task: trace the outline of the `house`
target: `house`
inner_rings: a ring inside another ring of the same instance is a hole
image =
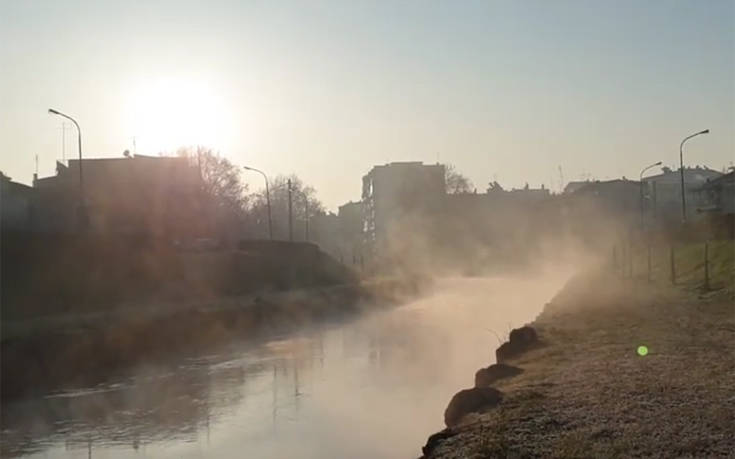
[[[520,189],[504,190],[499,184],[492,182],[486,193],[449,194],[445,196],[441,218],[437,221],[438,241],[441,247],[455,253],[466,259],[471,259],[481,246],[483,251],[490,247],[494,248],[496,255],[500,255],[500,249],[510,251],[519,246],[525,245],[536,235],[542,233],[542,228],[548,229],[548,221],[539,219],[542,209],[553,200],[548,188],[531,188],[527,186]],[[445,258],[452,255],[445,253]]]
[[[698,201],[702,204],[696,209],[700,212],[712,212],[722,214],[735,214],[735,170],[712,180],[707,181],[696,190],[698,197]]]
[[[75,214],[83,202],[89,222],[89,230],[104,233],[129,233],[146,234],[176,239],[200,237],[209,232],[209,204],[204,195],[197,165],[183,157],[156,157],[137,155],[133,157],[70,160],[67,165],[57,162],[56,175],[33,180],[36,193],[36,226],[43,231],[76,231]],[[83,188],[80,187],[80,166],[83,179]]]
[[[23,184],[12,181],[10,177],[6,176],[0,171],[0,205],[1,209],[0,220],[0,227],[4,231],[9,230],[26,231],[31,229],[33,214],[33,188]]]
[[[331,212],[321,212],[314,215],[310,216],[308,224],[309,242],[315,243],[325,252],[338,259],[340,251],[339,242],[339,219],[337,215]]]
[[[311,234],[311,242],[318,244],[320,248],[345,264],[358,264],[363,253],[363,207],[362,202],[350,202],[339,206],[337,214],[331,213],[322,213],[312,216],[310,220]]]
[[[364,241],[363,203],[359,201],[355,203],[351,201],[338,207],[339,233],[339,237],[341,249],[341,254],[346,263],[349,258],[355,264],[362,253]]]
[[[637,181],[627,180],[624,176],[622,179],[618,179],[603,181],[593,181],[588,183],[574,191],[572,195],[578,198],[586,198],[594,201],[611,211],[634,212],[639,211],[640,207],[640,191],[641,183]]]
[[[355,202],[350,201],[338,207],[338,215],[340,228],[340,232],[345,239],[359,239],[363,231],[363,205],[361,201]]]
[[[649,198],[654,216],[664,221],[680,221],[682,216],[682,197],[681,170],[674,170],[667,167],[662,167],[662,173],[643,178],[644,188],[644,195]],[[684,187],[687,206],[687,218],[691,219],[700,216],[696,209],[705,203],[701,202],[702,196],[697,190],[709,180],[713,180],[721,176],[720,172],[705,167],[698,166],[684,168]]]
[[[590,183],[589,179],[584,181],[572,181],[568,182],[563,191],[564,194],[570,194],[576,191],[586,185]]]
[[[641,224],[641,182],[629,180],[624,178],[604,181],[592,181],[568,195],[561,195],[559,203],[559,214],[568,230],[580,241],[584,241],[593,247],[610,240]]]

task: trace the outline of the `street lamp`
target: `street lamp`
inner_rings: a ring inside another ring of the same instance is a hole
[[[642,169],[639,175],[640,193],[640,204],[641,226],[641,230],[645,229],[644,228],[644,199],[643,184],[642,177],[645,172],[653,167],[661,165],[663,161],[659,161],[646,167]]]
[[[85,227],[87,222],[84,206],[83,170],[82,157],[82,149],[81,130],[79,125],[75,119],[57,110],[49,108],[48,113],[63,117],[73,122],[77,129],[78,133],[78,143],[79,165],[79,197],[80,201],[79,206],[78,217],[80,226]]]
[[[264,177],[266,188],[267,209],[268,217],[268,221],[269,239],[273,240],[272,222],[271,207],[269,191],[269,184],[268,179],[265,173],[258,169],[246,166],[242,166],[246,170],[253,171],[259,173]]]
[[[683,153],[683,147],[685,142],[690,139],[696,136],[710,133],[709,128],[704,130],[696,133],[684,138],[680,145],[680,171],[681,185],[682,207],[682,220],[685,224],[686,220],[686,208],[685,191],[684,176]]]

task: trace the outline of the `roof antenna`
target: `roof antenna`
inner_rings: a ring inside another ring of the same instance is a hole
[[[66,142],[65,141],[66,123],[62,121],[62,161],[65,161],[65,146]]]
[[[560,164],[558,167],[560,179],[560,185],[559,183],[560,191],[563,191],[564,187],[564,179],[563,174],[562,167]]]

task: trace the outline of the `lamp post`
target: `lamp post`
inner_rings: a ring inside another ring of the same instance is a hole
[[[265,173],[258,169],[246,166],[242,166],[246,170],[253,171],[259,173],[264,177],[266,188],[267,211],[268,215],[268,221],[269,239],[273,240],[272,222],[271,207],[269,191],[269,184],[268,179]]]
[[[82,154],[82,149],[81,130],[79,125],[75,119],[55,109],[49,108],[48,113],[60,116],[70,120],[75,125],[78,132],[78,144],[79,166],[79,197],[78,222],[81,228],[86,227],[87,219],[84,203],[83,171]]]
[[[680,171],[681,185],[682,207],[682,222],[685,223],[686,221],[686,210],[685,187],[684,176],[683,153],[683,147],[685,142],[690,139],[696,136],[710,133],[709,128],[704,130],[688,136],[683,139],[680,145]]]
[[[648,170],[654,167],[662,164],[661,160],[642,169],[639,175],[640,191],[640,206],[641,228],[642,232],[644,228],[644,196],[642,176]]]

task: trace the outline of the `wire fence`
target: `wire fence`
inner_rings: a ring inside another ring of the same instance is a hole
[[[618,243],[612,248],[611,263],[613,271],[623,278],[644,280],[653,283],[669,283],[673,285],[695,288],[707,291],[726,288],[732,290],[735,286],[735,241],[729,240],[714,240],[699,242],[675,242],[665,243],[648,242],[648,243],[628,241]]]

